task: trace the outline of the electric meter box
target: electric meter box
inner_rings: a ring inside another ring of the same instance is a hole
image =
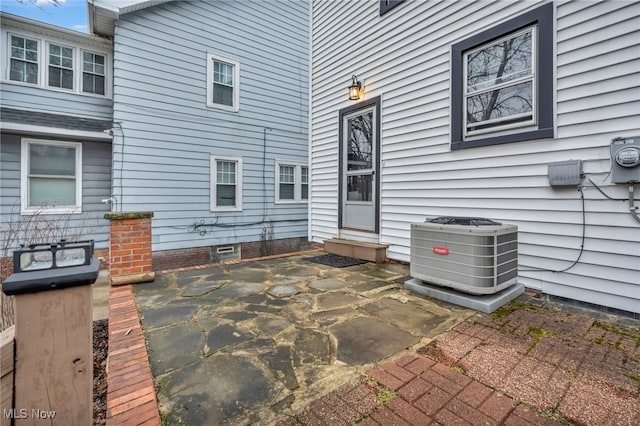
[[[611,175],[613,183],[621,183],[640,182],[640,136],[637,136],[624,139],[619,139],[613,140],[610,147],[611,161]]]

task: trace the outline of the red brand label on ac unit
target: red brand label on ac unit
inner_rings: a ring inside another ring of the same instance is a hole
[[[433,246],[433,252],[440,255],[448,255],[449,253],[449,249],[444,247]]]

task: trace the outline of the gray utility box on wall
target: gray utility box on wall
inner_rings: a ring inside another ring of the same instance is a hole
[[[556,162],[548,164],[548,178],[550,186],[554,187],[563,186],[573,186],[577,187],[581,184],[583,175],[582,166],[582,160],[569,160],[567,161]]]
[[[517,244],[517,227],[479,218],[442,217],[423,223],[411,224],[411,233],[410,275],[423,281],[477,295],[496,293],[516,283],[518,273]]]
[[[613,141],[610,146],[611,164],[611,177],[613,183],[619,183],[640,182],[640,136],[618,139]]]

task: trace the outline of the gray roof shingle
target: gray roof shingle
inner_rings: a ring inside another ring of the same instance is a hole
[[[0,110],[0,123],[13,123],[71,130],[95,132],[102,132],[113,127],[112,121],[85,118],[32,111],[28,111],[2,107]]]

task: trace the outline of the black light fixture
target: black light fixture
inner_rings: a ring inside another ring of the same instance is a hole
[[[352,82],[350,86],[349,87],[349,100],[359,100],[360,96],[360,91],[362,87],[361,82],[357,80],[357,79],[356,75],[352,75]]]

